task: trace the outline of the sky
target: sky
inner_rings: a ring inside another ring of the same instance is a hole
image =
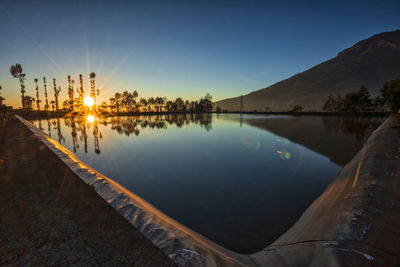
[[[20,63],[26,75],[26,95],[35,96],[34,78],[38,78],[40,91],[43,97],[42,77],[47,77],[49,94],[53,95],[51,80],[56,77],[57,85],[62,87],[61,98],[67,98],[67,74],[77,81],[79,74],[83,74],[86,88],[88,88],[90,72],[96,72],[96,85],[101,91],[99,101],[108,100],[115,92],[138,90],[139,97],[162,96],[173,99],[179,96],[190,100],[199,98],[210,92],[215,101],[244,94],[266,87],[331,58],[335,57],[337,53],[361,40],[381,32],[400,29],[400,1],[254,1],[250,0],[232,1],[104,1],[100,0],[88,1],[79,0],[59,1],[18,1],[0,0],[0,85],[4,88],[1,92],[8,105],[20,107],[20,89],[18,80],[12,77],[9,71],[12,64]]]

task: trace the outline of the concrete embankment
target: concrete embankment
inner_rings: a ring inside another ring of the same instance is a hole
[[[9,121],[6,128],[0,126],[0,266],[65,266],[69,265],[88,266],[176,266],[171,260],[122,217],[95,192],[75,174],[46,146],[26,127],[13,116]]]
[[[70,152],[25,121],[24,122],[36,135],[49,148],[79,177],[88,184],[117,211],[178,264],[184,266],[238,266],[242,265],[253,266],[368,266],[395,265],[400,264],[400,227],[400,157],[399,134],[399,116],[391,116],[371,135],[362,149],[342,170],[338,176],[326,190],[305,212],[296,224],[271,245],[259,252],[249,255],[241,255],[227,250],[185,227],[159,211],[142,199],[122,187],[109,178],[105,177],[81,162]]]
[[[326,190],[305,212],[295,225],[275,242],[264,250],[251,255],[256,264],[263,266],[399,266],[400,262],[400,149],[399,115],[392,115],[371,135],[360,152],[344,167],[338,176]]]

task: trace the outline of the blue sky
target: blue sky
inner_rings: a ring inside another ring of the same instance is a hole
[[[80,72],[87,78],[90,72],[95,72],[102,99],[106,100],[117,91],[138,89],[140,97],[165,96],[169,98],[180,96],[189,99],[199,98],[209,92],[216,100],[248,93],[272,84],[311,67],[335,56],[338,52],[371,35],[400,28],[400,1],[289,1],[93,1],[15,1],[1,0],[0,5],[0,83],[7,104],[19,106],[19,83],[8,72],[12,64],[21,63],[26,74],[27,94],[34,96],[34,78],[47,77],[48,82],[55,78],[62,87],[61,96],[66,97],[66,77],[69,73],[76,81]]]

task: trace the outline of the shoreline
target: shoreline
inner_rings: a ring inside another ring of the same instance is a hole
[[[257,112],[247,111],[242,112],[238,111],[226,112],[218,112],[214,111],[209,113],[202,113],[180,112],[124,112],[104,114],[102,115],[106,117],[117,116],[140,116],[163,115],[189,115],[212,114],[242,114],[265,115],[274,115],[311,116],[343,116],[366,117],[387,117],[393,113],[387,112],[319,112],[315,111],[293,112]],[[60,112],[33,111],[13,110],[9,112],[13,115],[19,115],[25,118],[30,119],[37,119],[54,118],[67,116],[68,112]]]

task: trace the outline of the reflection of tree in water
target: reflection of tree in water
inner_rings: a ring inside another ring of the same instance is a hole
[[[79,149],[79,142],[78,144],[77,134],[76,119],[74,118],[66,118],[64,121],[65,125],[70,128],[71,128],[71,133],[73,146],[73,150],[75,153],[78,147]]]
[[[58,117],[56,120],[57,130],[58,137],[58,141],[60,144],[62,140],[63,143],[65,143],[65,139],[62,134],[61,131],[60,123],[60,119]]]
[[[94,151],[97,155],[101,153],[100,146],[100,139],[102,139],[102,134],[99,129],[99,124],[106,127],[110,124],[110,128],[119,134],[129,136],[133,134],[137,137],[140,133],[140,130],[148,128],[149,129],[167,129],[169,125],[175,125],[178,127],[182,127],[185,125],[194,124],[203,127],[206,131],[210,131],[212,129],[211,124],[211,114],[171,114],[166,115],[127,117],[117,117],[95,118],[93,122],[89,122],[86,117],[68,117],[64,118],[64,125],[71,129],[72,147],[74,153],[78,150],[83,142],[84,153],[88,153],[88,135],[92,133],[94,141]],[[52,129],[57,131],[58,139],[58,143],[65,143],[65,139],[62,133],[62,129],[60,123],[60,119],[47,119],[48,129],[48,135],[50,138]],[[35,125],[41,127],[42,122],[40,121],[34,122]]]
[[[137,136],[140,134],[140,129],[167,129],[168,125],[175,125],[180,128],[185,125],[194,124],[199,125],[209,131],[212,129],[211,122],[211,114],[169,114],[165,115],[148,116],[130,117],[111,117],[99,123],[106,125],[111,124],[111,129],[117,131],[119,135],[125,134],[127,137],[133,134]]]
[[[347,135],[351,135],[356,137],[356,139],[361,141],[365,141],[368,137],[382,122],[383,118],[378,118],[362,117],[344,116],[338,117],[334,116],[323,116],[323,122],[326,128],[330,131],[337,133],[343,133]]]
[[[68,117],[64,119],[64,125],[71,129],[72,144],[74,153],[80,148],[80,143],[84,143],[84,149],[85,153],[88,153],[88,132],[89,134],[92,126],[93,126],[94,150],[95,154],[100,154],[100,144],[99,140],[103,137],[99,130],[97,118],[93,123],[88,122],[85,117]],[[57,131],[58,139],[58,143],[65,143],[65,139],[62,133],[61,122],[59,118],[51,120],[47,118],[48,130],[47,134],[50,138],[52,129]],[[36,126],[41,127],[41,119],[37,122],[33,122]]]
[[[47,120],[48,128],[48,136],[51,137],[51,124],[50,120]]]
[[[42,127],[42,123],[40,118],[39,120],[39,125],[38,126],[40,130],[44,130]]]
[[[190,114],[171,114],[165,115],[165,120],[171,125],[175,124],[178,127],[183,127],[184,125],[195,124],[205,128],[207,132],[208,131],[212,130],[211,122],[212,124],[212,114],[210,113],[192,113]]]
[[[111,124],[111,129],[117,131],[117,133],[121,135],[124,134],[127,136],[131,136],[129,135],[134,134],[138,136],[140,132],[138,128],[138,124],[137,120],[131,117],[113,117],[106,120],[102,123],[105,125]]]
[[[99,139],[100,138],[102,138],[102,134],[100,133],[98,127],[98,123],[96,119],[93,123],[93,128],[94,144],[95,152],[96,154],[100,154]]]

